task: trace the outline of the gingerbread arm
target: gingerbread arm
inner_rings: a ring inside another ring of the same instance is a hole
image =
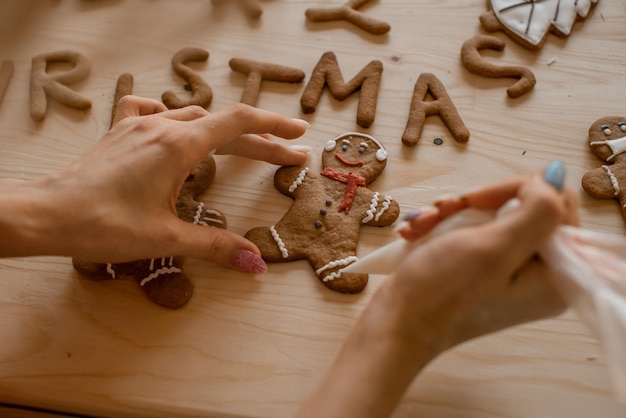
[[[294,197],[294,192],[304,181],[311,171],[308,166],[284,166],[277,170],[274,177],[274,187],[283,194],[290,197]]]
[[[372,194],[370,205],[362,222],[363,224],[371,226],[380,226],[378,227],[388,226],[394,223],[398,217],[400,211],[398,202],[389,196],[377,192]]]
[[[620,187],[616,177],[613,173],[611,166],[603,165],[602,167],[586,172],[583,176],[581,181],[582,187],[590,196],[597,198],[609,199],[610,198],[617,198],[620,191]]]

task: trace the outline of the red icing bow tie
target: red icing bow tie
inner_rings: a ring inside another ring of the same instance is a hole
[[[352,172],[346,173],[339,171],[329,167],[326,167],[322,170],[321,175],[346,184],[346,189],[343,200],[339,207],[339,212],[345,210],[346,214],[349,212],[355,197],[357,189],[357,186],[366,186],[366,178]]]

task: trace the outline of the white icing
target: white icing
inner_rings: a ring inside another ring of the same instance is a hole
[[[618,195],[620,191],[619,183],[618,183],[617,179],[608,166],[604,165],[602,165],[602,167],[608,176],[610,180],[612,186],[614,190],[614,195]]]
[[[143,286],[152,280],[162,275],[166,274],[177,273],[181,273],[182,271],[180,268],[176,267],[162,267],[143,279],[140,283],[141,286]]]
[[[205,204],[201,202],[197,207],[194,217],[193,222],[193,224],[198,224],[202,221],[200,221],[203,211],[204,205]]]
[[[374,218],[374,214],[377,208],[378,204],[378,198],[380,194],[379,192],[375,192],[373,196],[372,197],[371,202],[369,208],[366,213],[366,217],[362,220],[362,223],[366,223],[373,219]]]
[[[209,226],[209,222],[213,223],[222,224],[223,224],[223,221],[219,219],[215,218],[205,217],[203,217],[201,222],[199,223],[204,226]]]
[[[389,196],[385,196],[382,206],[381,210],[377,213],[375,217],[375,221],[378,221],[384,212],[385,212],[389,209],[392,198]]]
[[[335,149],[336,145],[336,141],[331,139],[332,140],[327,141],[324,148],[325,151],[331,151]]]
[[[289,188],[289,192],[294,192],[303,182],[305,178],[309,171],[309,167],[305,167],[298,175],[295,181],[291,184]]]
[[[335,260],[316,270],[316,274],[319,276],[325,270],[348,265],[358,260],[358,257],[354,256],[350,256],[343,259]],[[341,269],[322,278],[323,281],[325,282],[333,280],[341,276],[342,271]]]
[[[154,259],[151,259],[149,269],[150,271],[154,270]]]
[[[370,146],[367,144],[368,143],[362,142],[360,144],[361,147],[367,148]]]
[[[570,34],[572,27],[578,16],[583,18],[587,16],[592,4],[599,0],[490,0],[490,6],[498,20],[503,26],[525,41],[534,46],[538,46],[553,26],[557,31],[566,36]]]
[[[109,275],[114,279],[116,278],[116,274],[114,269],[113,268],[111,263],[108,263],[106,266],[106,270]]]
[[[607,145],[611,149],[613,153],[605,160],[610,161],[615,157],[620,154],[626,151],[626,136],[619,138],[610,140],[598,141],[594,141],[590,142],[590,145]]]
[[[289,254],[287,249],[283,241],[280,237],[274,226],[271,226],[270,229],[271,234],[277,245],[281,253],[283,258],[288,258]]]

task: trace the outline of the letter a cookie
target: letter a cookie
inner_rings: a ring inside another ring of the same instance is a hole
[[[193,284],[182,271],[183,257],[166,257],[159,259],[148,259],[116,264],[89,263],[74,259],[73,264],[75,269],[93,280],[117,279],[130,277],[135,279],[152,302],[168,308],[179,308],[187,303],[193,292]],[[190,174],[183,186],[176,203],[176,207],[179,217],[184,220],[199,225],[226,228],[226,218],[221,212],[205,208],[204,203],[194,200],[207,189],[215,176],[216,168],[214,158],[209,156]]]
[[[273,226],[255,228],[247,232],[246,237],[258,246],[264,259],[268,262],[284,262],[307,259],[324,285],[333,290],[344,293],[357,293],[363,290],[368,280],[368,274],[342,273],[342,269],[357,260],[356,253],[361,226],[366,225],[383,227],[393,224],[399,215],[399,205],[391,197],[369,189],[368,185],[382,173],[386,165],[387,152],[378,140],[366,134],[349,132],[327,141],[322,157],[322,170],[318,171],[310,167],[294,166],[280,168],[275,174],[274,185],[282,193],[294,199],[293,204],[284,216]]]

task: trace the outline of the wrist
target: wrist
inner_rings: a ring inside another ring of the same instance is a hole
[[[442,352],[439,340],[429,333],[411,327],[417,323],[408,319],[404,305],[392,283],[386,281],[380,287],[370,302],[343,346],[338,356],[326,377],[312,398],[306,403],[298,416],[302,418],[310,416],[341,417],[345,416],[374,417],[389,416],[413,380],[427,364]]]
[[[0,256],[7,257],[16,257],[36,255],[67,255],[69,250],[58,242],[67,243],[72,242],[65,220],[67,215],[62,208],[54,207],[55,199],[49,198],[45,179],[32,181],[28,181],[13,179],[0,179],[0,234],[3,238],[0,243]],[[60,241],[59,237],[64,237]]]

